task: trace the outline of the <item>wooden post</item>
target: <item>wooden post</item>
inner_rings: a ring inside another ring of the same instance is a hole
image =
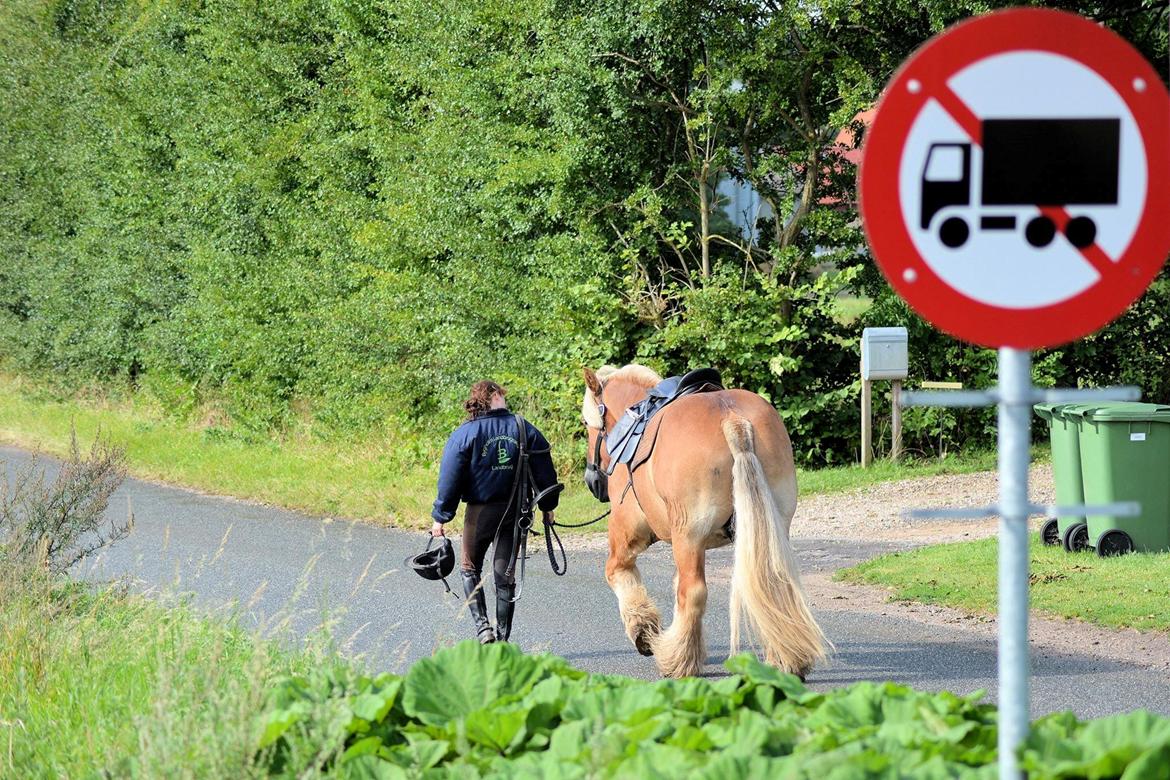
[[[890,459],[895,462],[900,458],[902,446],[901,397],[902,380],[892,380],[891,406],[892,440]]]
[[[872,459],[872,430],[871,426],[872,420],[871,401],[872,381],[862,380],[861,412],[862,423],[861,438],[861,464],[863,468],[868,467]]]

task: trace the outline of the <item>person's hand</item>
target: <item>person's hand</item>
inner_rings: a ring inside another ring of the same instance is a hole
[[[554,520],[555,512],[553,511],[545,511],[542,513],[543,519],[544,524],[553,524]]]
[[[433,523],[431,531],[432,537],[441,537],[445,536],[443,524],[436,521]]]

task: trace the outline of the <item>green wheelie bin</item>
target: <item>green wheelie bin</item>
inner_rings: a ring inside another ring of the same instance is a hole
[[[1141,510],[1139,516],[1088,515],[1081,540],[1103,557],[1135,551],[1170,551],[1170,406],[1135,402],[1116,402],[1079,406],[1068,411],[1081,419],[1079,441],[1085,504],[1100,504],[1125,501],[1138,501]]]
[[[1059,404],[1041,403],[1034,406],[1035,413],[1048,423],[1055,490],[1056,504],[1064,506],[1083,505],[1084,499],[1080,454],[1079,432],[1081,417],[1065,413],[1068,409],[1084,404]],[[1075,524],[1085,522],[1084,516],[1062,516],[1047,519],[1042,528],[1041,536],[1044,544],[1049,545],[1061,544],[1068,529]]]

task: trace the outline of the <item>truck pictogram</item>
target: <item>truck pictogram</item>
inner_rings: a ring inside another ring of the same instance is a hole
[[[1045,213],[1034,214],[1036,207],[1117,206],[1118,198],[1120,119],[1113,118],[987,119],[981,122],[982,163],[980,167],[978,227],[982,231],[1016,230],[1018,218],[1031,215],[1023,230],[1028,244],[1039,249],[1052,243],[1059,226]],[[946,210],[938,228],[940,242],[954,250],[966,244],[971,232],[963,207],[972,206],[972,143],[940,142],[930,144],[921,180],[921,230],[929,230],[932,220]],[[1067,240],[1080,250],[1090,246],[1096,240],[1097,226],[1090,216],[1072,213],[1062,229]]]

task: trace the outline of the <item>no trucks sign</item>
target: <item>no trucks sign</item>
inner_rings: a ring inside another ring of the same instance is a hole
[[[864,145],[860,176],[861,213],[871,248],[890,285],[926,320],[955,337],[984,346],[1029,349],[1061,345],[1092,332],[1119,316],[1149,286],[1170,251],[1170,98],[1158,74],[1140,54],[1116,34],[1081,17],[1052,10],[1014,8],[955,25],[926,44],[904,63],[886,89]]]
[[[1051,10],[1015,9],[982,16],[949,28],[910,56],[887,86],[863,149],[860,188],[862,217],[872,250],[891,286],[927,321],[956,337],[999,350],[996,388],[950,394],[906,393],[906,405],[998,406],[999,502],[993,507],[927,513],[953,517],[1000,515],[997,588],[999,696],[998,755],[1001,780],[1020,778],[1015,753],[1028,734],[1030,663],[1028,644],[1029,517],[1035,515],[1134,515],[1135,505],[1048,507],[1031,504],[1028,493],[1032,406],[1037,401],[1063,402],[1137,399],[1137,388],[1043,390],[1032,386],[1030,349],[1058,345],[1088,334],[1115,318],[1144,291],[1170,253],[1170,96],[1157,73],[1129,44],[1111,32],[1081,17]]]

